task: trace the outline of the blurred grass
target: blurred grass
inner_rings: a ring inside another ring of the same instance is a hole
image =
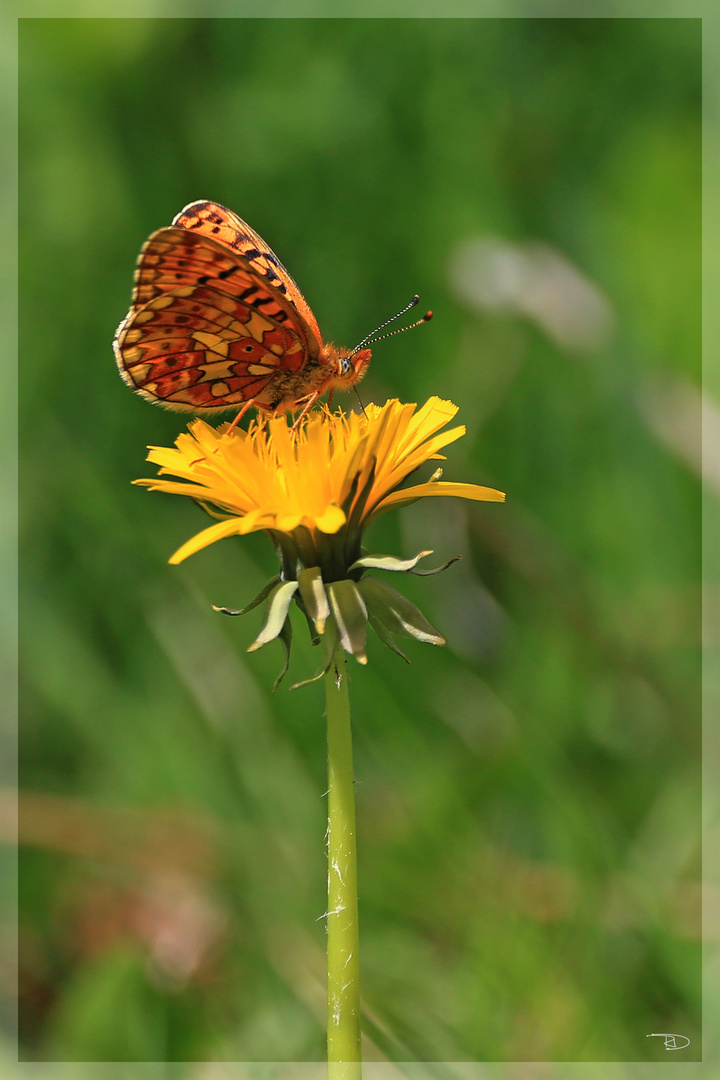
[[[281,659],[270,649],[245,657],[257,620],[218,620],[209,605],[242,606],[274,569],[264,537],[220,544],[173,569],[166,557],[205,522],[196,508],[131,489],[129,480],[148,473],[143,447],[172,441],[183,422],[131,395],[116,376],[111,337],[128,304],[133,263],[142,241],[192,199],[212,198],[236,210],[272,245],[306,293],[327,339],[351,345],[417,293],[436,314],[431,326],[377,346],[363,400],[452,398],[469,435],[450,450],[446,477],[505,489],[507,506],[417,505],[380,521],[371,536],[374,550],[465,555],[447,574],[405,588],[449,639],[448,649],[412,648],[412,670],[376,645],[367,670],[351,669],[358,780],[362,955],[369,1060],[665,1061],[659,1030],[690,1037],[683,1061],[700,1058],[699,802],[699,481],[691,463],[666,447],[668,431],[693,446],[700,353],[700,21],[687,19],[417,20],[40,20],[21,22],[21,299],[23,709],[21,723],[21,1056],[32,1061],[322,1060],[325,747],[320,690],[268,693]],[[315,670],[318,661],[298,629],[291,679]]]

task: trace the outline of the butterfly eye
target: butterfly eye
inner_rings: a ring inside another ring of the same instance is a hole
[[[353,372],[353,366],[351,361],[348,357],[344,357],[339,360],[339,376],[342,378],[346,378]]]

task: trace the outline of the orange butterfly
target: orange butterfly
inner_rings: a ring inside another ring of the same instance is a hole
[[[132,306],[115,334],[114,349],[120,373],[125,382],[146,399],[172,409],[214,412],[241,407],[233,425],[252,406],[280,413],[303,405],[303,414],[328,390],[351,388],[365,375],[372,353],[364,346],[376,331],[351,350],[324,343],[313,313],[289,273],[261,237],[232,212],[213,202],[199,201],[187,205],[168,227],[153,233],[142,247],[136,270]]]

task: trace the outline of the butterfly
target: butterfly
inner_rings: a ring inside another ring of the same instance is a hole
[[[239,407],[233,426],[251,405],[277,414],[303,406],[303,414],[327,391],[350,388],[363,378],[371,359],[371,350],[365,347],[377,330],[352,350],[324,342],[315,317],[292,277],[262,238],[234,213],[214,202],[198,201],[188,204],[167,227],[154,232],[143,246],[137,264],[131,309],[116,331],[113,348],[123,380],[145,399],[172,409],[211,413]]]

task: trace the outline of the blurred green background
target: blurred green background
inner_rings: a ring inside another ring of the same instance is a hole
[[[193,504],[130,487],[130,480],[155,473],[144,461],[146,444],[171,444],[184,418],[152,408],[119,381],[110,341],[128,306],[134,262],[143,240],[195,198],[215,199],[244,217],[272,246],[304,290],[327,340],[352,345],[417,293],[436,316],[430,326],[377,346],[362,400],[451,398],[468,435],[449,449],[445,478],[505,489],[506,506],[427,501],[382,519],[369,536],[372,549],[407,556],[432,547],[438,560],[464,555],[445,575],[401,584],[449,640],[445,650],[410,643],[411,669],[373,640],[368,668],[350,667],[356,757],[365,1053],[370,1061],[667,1061],[659,1030],[691,1038],[681,1060],[700,1058],[699,707],[700,20],[666,19],[349,20],[21,19],[21,186],[23,531],[20,916],[21,1056],[32,1061],[321,1061],[324,1052],[325,752],[321,686],[289,693],[286,685],[317,670],[317,657],[299,631],[288,684],[269,693],[281,661],[279,646],[246,656],[261,616],[222,620],[210,605],[243,606],[275,568],[264,536],[224,541],[171,569],[167,556],[208,521]]]

